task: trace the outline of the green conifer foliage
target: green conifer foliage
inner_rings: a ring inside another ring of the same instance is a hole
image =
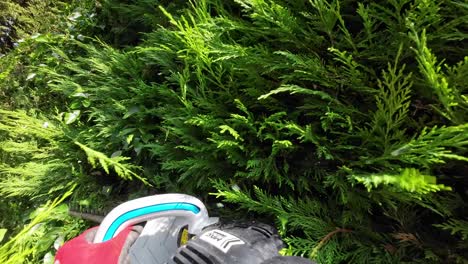
[[[449,178],[448,170],[458,176],[465,168],[468,131],[466,125],[466,98],[447,81],[451,66],[442,66],[434,54],[450,54],[451,59],[463,66],[464,54],[456,50],[447,51],[441,43],[451,44],[445,35],[464,27],[458,20],[440,32],[427,26],[437,26],[447,10],[458,8],[456,4],[447,2],[436,4],[426,1],[390,1],[386,4],[359,4],[357,11],[351,2],[327,1],[311,1],[298,8],[288,1],[235,1],[241,13],[230,14],[225,3],[202,1],[193,4],[192,10],[177,18],[166,12],[175,29],[171,31],[164,29],[148,34],[147,47],[136,48],[141,55],[160,61],[164,53],[171,52],[180,65],[179,71],[168,74],[173,90],[165,92],[161,128],[165,133],[164,139],[148,146],[161,161],[162,169],[180,174],[179,182],[198,182],[199,188],[208,188],[206,178],[226,181],[216,184],[227,201],[239,203],[243,208],[274,216],[282,227],[291,247],[287,253],[304,254],[323,263],[351,262],[356,263],[438,261],[462,261],[464,250],[452,250],[459,241],[442,245],[427,237],[439,232],[433,225],[465,207],[460,201],[465,194],[452,183],[467,185],[461,177]],[[227,188],[234,183],[247,192],[254,183],[262,186],[253,197]],[[299,203],[320,203],[324,209],[302,208]],[[447,222],[454,234],[461,234],[459,222]],[[420,214],[401,219],[403,214],[418,210]],[[321,222],[308,221],[309,214],[314,214]],[[426,37],[430,35],[435,45],[431,50]],[[298,238],[297,229],[306,233]]]
[[[79,151],[71,156],[91,161],[85,172],[101,167],[106,173],[117,173],[124,181],[141,177],[162,190],[192,193],[202,196],[211,193],[229,203],[226,216],[234,212],[261,219],[268,219],[277,226],[288,247],[281,253],[306,256],[321,263],[463,263],[467,261],[467,190],[468,101],[467,97],[468,65],[467,48],[462,45],[467,33],[468,7],[461,1],[396,0],[385,1],[290,0],[209,0],[174,2],[135,1],[104,1],[96,20],[109,29],[107,34],[91,26],[90,34],[96,34],[101,38],[70,38],[49,36],[39,59],[53,52],[45,66],[25,61],[25,65],[37,75],[38,99],[61,98],[65,103],[56,104],[62,132],[66,135],[67,147]],[[33,181],[43,171],[29,172],[30,159],[25,159],[20,166],[8,170],[9,175],[23,175],[7,184],[17,184],[9,191],[0,187],[1,195],[18,196],[39,195]],[[40,140],[26,140],[21,147],[8,139],[3,151],[16,153],[6,156],[5,160],[22,159],[25,154],[58,156],[46,150],[36,151]],[[7,73],[0,75],[6,83],[16,81],[12,64],[6,64]],[[17,85],[0,91],[8,95],[21,95]],[[53,114],[48,105],[26,105],[31,108]],[[89,183],[86,190],[98,190],[94,183]],[[118,185],[121,179],[117,178],[111,184]],[[27,79],[26,72],[17,74]],[[10,107],[23,107],[20,102]],[[22,130],[20,126],[8,133]],[[14,60],[8,55],[3,61]]]
[[[38,0],[5,0],[0,3],[0,54],[4,55],[10,49],[18,45],[18,41],[24,41],[24,38],[48,31],[49,32],[57,32],[60,28],[64,26],[67,21],[60,20],[62,12],[68,7],[64,1]]]

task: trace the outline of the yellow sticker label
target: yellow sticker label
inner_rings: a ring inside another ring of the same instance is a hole
[[[187,228],[184,228],[181,232],[180,236],[179,245],[181,246],[187,244],[187,243],[190,238],[189,233]]]

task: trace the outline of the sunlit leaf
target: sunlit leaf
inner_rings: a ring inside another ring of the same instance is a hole
[[[29,80],[32,80],[36,75],[36,73],[32,73],[28,74],[28,76],[26,78],[27,82]]]
[[[6,229],[0,229],[0,244],[2,242],[8,230]]]
[[[65,116],[65,123],[67,124],[71,124],[71,123],[75,122],[80,115],[81,111],[79,110],[74,110],[74,111],[70,113],[66,113]]]

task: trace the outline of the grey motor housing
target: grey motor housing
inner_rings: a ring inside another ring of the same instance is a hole
[[[202,233],[191,239],[186,244],[179,248],[177,252],[168,263],[171,264],[280,264],[284,263],[299,264],[312,264],[313,262],[305,258],[280,256],[279,251],[285,246],[274,228],[265,224],[254,222],[246,222],[238,223],[219,224],[213,225],[205,228]]]

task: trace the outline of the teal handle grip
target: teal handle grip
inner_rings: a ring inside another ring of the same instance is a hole
[[[195,234],[201,232],[201,229],[209,223],[214,222],[209,217],[205,206],[200,200],[192,196],[181,194],[163,194],[140,198],[123,203],[112,210],[103,220],[97,231],[93,242],[98,243],[107,241],[111,239],[128,226],[144,222],[161,217],[169,217],[173,216],[185,218],[185,220],[188,224],[190,233]]]

